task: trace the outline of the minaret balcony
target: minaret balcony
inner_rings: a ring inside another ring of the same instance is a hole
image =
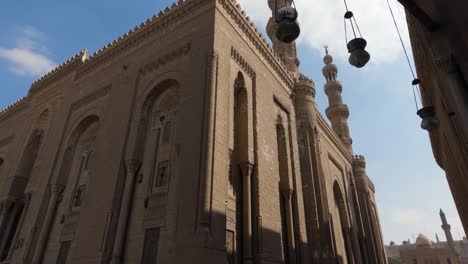
[[[341,104],[337,105],[333,105],[327,108],[326,111],[327,118],[331,120],[336,118],[339,117],[344,118],[348,118],[349,116],[349,109],[347,105],[345,104]]]

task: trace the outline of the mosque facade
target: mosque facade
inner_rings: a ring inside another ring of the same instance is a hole
[[[323,73],[326,80],[324,90],[329,99],[326,115],[330,123],[318,112],[315,100],[316,89],[312,80],[300,73],[295,44],[280,43],[274,36],[274,20],[270,19],[267,28],[273,47],[263,37],[234,0],[181,0],[88,57],[84,50],[32,84],[26,96],[0,112],[0,263],[113,263],[231,263],[349,263],[386,264],[386,260],[373,183],[367,175],[365,157],[355,154],[347,121],[350,111],[340,95],[345,89],[338,79],[338,70],[331,55],[325,55]],[[270,0],[269,5],[273,13],[274,3]]]

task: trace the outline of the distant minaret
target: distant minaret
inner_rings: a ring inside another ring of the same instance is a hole
[[[454,250],[455,250],[455,248],[453,238],[451,232],[451,227],[448,223],[444,212],[440,208],[440,215],[442,223],[441,227],[444,230],[447,241],[448,246]]]
[[[323,60],[326,65],[322,71],[325,77],[327,82],[324,87],[329,100],[329,106],[326,110],[326,114],[329,120],[331,121],[332,127],[335,132],[347,148],[351,155],[353,154],[352,145],[352,138],[351,140],[348,124],[349,110],[347,105],[343,103],[341,94],[343,88],[341,84],[337,79],[338,70],[336,65],[332,63],[334,58],[328,54],[328,48],[329,47],[325,46],[326,51],[326,55]]]
[[[437,233],[435,234],[437,243],[441,242],[440,241],[440,240]]]
[[[295,42],[289,43],[290,44],[283,43],[278,40],[275,35],[275,28],[277,25],[275,21],[276,11],[280,8],[286,6],[291,6],[292,0],[268,0],[268,5],[272,12],[272,16],[269,20],[266,29],[266,31],[273,44],[273,49],[280,57],[283,61],[287,69],[299,80],[299,72],[298,68],[299,64],[299,61],[297,57],[296,46]]]

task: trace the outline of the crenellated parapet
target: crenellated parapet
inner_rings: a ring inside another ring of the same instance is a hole
[[[353,168],[365,170],[366,166],[366,161],[364,156],[362,155],[354,155],[353,158]]]
[[[87,57],[87,51],[88,50],[84,49],[51,71],[32,83],[29,93],[31,93],[43,87],[60,78],[74,70],[79,66],[86,61]]]
[[[315,97],[316,93],[315,86],[314,82],[303,74],[300,74],[295,84],[294,89],[294,99],[295,111],[298,128],[299,129],[304,127],[315,126],[317,117],[316,116],[317,109],[315,101]]]
[[[298,80],[296,81],[295,88],[295,92],[296,94],[300,93],[304,93],[305,96],[309,96],[313,98],[315,98],[316,92],[315,87],[315,83],[311,79],[306,76],[302,74],[300,74]]]
[[[180,0],[160,12],[127,32],[98,50],[87,57],[87,51],[83,50],[71,58],[40,78],[31,85],[30,92],[35,91],[62,77],[71,71],[76,70],[75,79],[79,79],[94,71],[97,67],[103,64],[133,47],[141,43],[155,34],[179,23],[181,19],[208,4],[213,2],[209,0]],[[294,86],[294,80],[295,76],[279,54],[273,49],[265,38],[235,0],[217,0],[216,2],[227,11],[236,24],[242,29],[244,33],[270,66],[291,90]]]
[[[0,121],[10,114],[11,113],[15,112],[15,110],[20,108],[21,106],[25,105],[27,101],[27,97],[22,97],[6,107],[4,109],[0,110]]]

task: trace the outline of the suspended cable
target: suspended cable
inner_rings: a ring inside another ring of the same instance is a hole
[[[390,4],[389,0],[386,0],[392,17],[394,24],[396,29],[402,46],[404,51],[407,62],[412,74],[413,78],[416,79],[415,71],[414,71],[411,63],[409,57],[407,50],[405,45],[400,31],[397,24],[393,11]]]
[[[345,5],[346,11],[349,11],[348,6],[346,0],[343,0]]]

